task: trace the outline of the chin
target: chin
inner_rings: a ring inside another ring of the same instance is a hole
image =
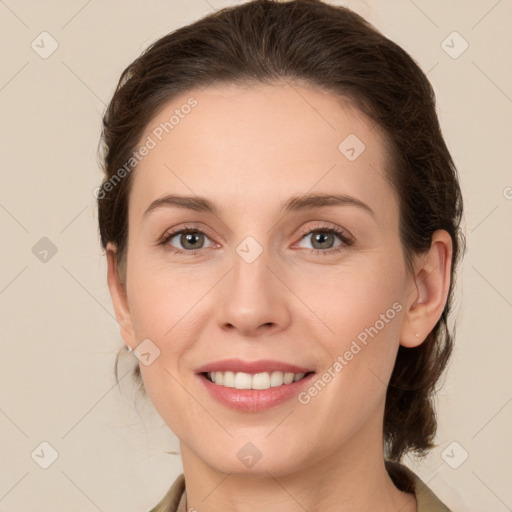
[[[208,454],[197,450],[196,454],[206,464],[216,471],[226,474],[260,477],[268,478],[269,473],[275,476],[287,475],[307,466],[306,462],[308,455],[295,447],[292,441],[285,447],[264,439],[268,434],[267,430],[261,437],[255,436],[244,436],[231,438],[224,443],[216,443],[212,439],[212,447],[216,446],[214,450],[208,450]],[[252,437],[253,441],[248,440]]]

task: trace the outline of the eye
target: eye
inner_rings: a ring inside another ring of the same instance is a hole
[[[218,245],[211,241],[210,245],[205,247],[205,240],[210,240],[209,234],[197,228],[189,226],[185,226],[184,228],[171,231],[165,234],[158,244],[175,253],[194,255],[201,251]],[[301,236],[301,241],[311,237],[311,241],[312,247],[306,249],[316,254],[331,254],[342,250],[354,243],[352,236],[343,229],[336,227],[322,225],[311,229]],[[339,245],[333,246],[337,237],[340,241]]]
[[[316,253],[325,253],[327,254],[339,251],[353,244],[353,238],[341,228],[328,226],[318,226],[313,229],[310,229],[306,234],[301,237],[301,241],[310,237],[312,246],[310,250]],[[342,242],[336,246],[332,246],[335,242],[336,237]]]
[[[198,250],[206,248],[204,246],[205,239],[208,239],[208,235],[197,228],[187,226],[184,228],[166,233],[163,238],[159,243],[172,251],[172,252],[181,253],[185,252],[189,254],[195,254]],[[179,247],[175,247],[177,243]],[[216,245],[212,243],[211,246]]]

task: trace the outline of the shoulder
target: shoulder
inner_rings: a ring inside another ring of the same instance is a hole
[[[414,493],[417,501],[417,512],[452,512],[414,472],[404,465],[396,462],[385,460],[386,468],[392,480],[398,488],[406,492]]]
[[[185,486],[184,474],[182,472],[175,480],[166,494],[149,512],[180,512],[180,510],[184,508],[182,497],[184,496]]]

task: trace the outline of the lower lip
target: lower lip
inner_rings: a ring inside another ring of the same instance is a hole
[[[292,398],[297,396],[301,389],[308,385],[315,373],[311,373],[299,381],[284,385],[269,388],[264,390],[238,389],[215,384],[208,379],[202,374],[197,375],[210,394],[221,403],[231,408],[239,410],[255,412],[265,410],[278,405]]]

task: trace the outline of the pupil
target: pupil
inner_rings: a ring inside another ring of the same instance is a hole
[[[332,236],[329,234],[326,235],[321,233],[317,233],[315,237],[315,240],[320,242],[321,246],[324,241],[325,243],[325,239],[330,239],[328,238]]]
[[[186,243],[182,245],[184,245],[185,246],[190,243],[194,244],[194,238],[201,236],[199,233],[188,233],[184,235],[185,237]],[[192,248],[194,248],[193,246]],[[197,240],[196,241],[197,243]]]

